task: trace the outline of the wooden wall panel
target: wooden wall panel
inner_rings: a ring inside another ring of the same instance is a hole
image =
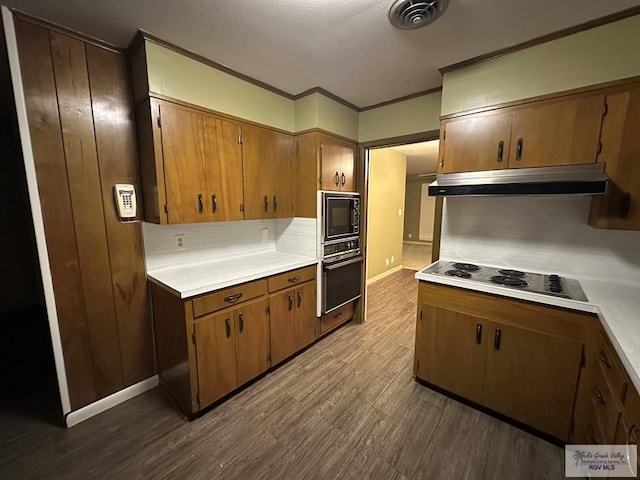
[[[113,185],[117,183],[130,183],[136,186],[138,204],[137,219],[143,218],[143,209],[131,96],[126,56],[87,44],[86,48],[98,159],[102,187],[102,192],[117,321],[125,387],[151,377],[155,371],[149,296],[146,279],[140,223],[119,221],[113,195]]]
[[[58,29],[50,29],[21,18],[15,22],[37,177],[60,329],[71,407],[75,410],[153,375],[155,371],[149,295],[146,282],[140,221],[121,221],[117,215],[113,192],[114,183],[133,183],[141,191],[130,84],[125,54],[85,42],[73,35],[66,35]],[[139,195],[138,220],[143,216],[142,199]]]
[[[100,398],[123,388],[123,376],[113,294],[99,171],[93,126],[92,109],[84,42],[51,31],[51,46],[58,102],[75,230],[89,334],[94,361],[96,392]]]
[[[90,403],[96,399],[92,352],[87,325],[80,268],[79,264],[62,138],[54,76],[50,50],[49,32],[44,28],[16,19],[15,23],[31,138],[43,216],[46,239],[57,307],[58,318],[63,348],[71,406],[75,409]]]

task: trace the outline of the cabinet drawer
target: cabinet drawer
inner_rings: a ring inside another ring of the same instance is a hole
[[[312,265],[273,276],[268,279],[268,285],[270,293],[308,281],[315,279],[316,271],[316,266]]]
[[[320,332],[324,333],[330,330],[347,321],[353,317],[354,309],[353,302],[339,308],[331,313],[326,314],[321,317],[321,321]]]
[[[619,360],[608,340],[605,337],[604,331],[600,330],[598,342],[598,349],[597,353],[599,362],[605,375],[606,379],[614,393],[617,399],[624,403],[628,387],[627,378],[623,368],[620,364]]]
[[[266,294],[267,292],[267,280],[259,280],[220,290],[197,298],[193,300],[193,316],[197,318],[203,315],[223,309]]]
[[[620,406],[615,394],[609,386],[606,380],[605,375],[604,368],[599,361],[593,363],[592,376],[592,380],[589,392],[593,403],[604,438],[602,439],[604,443],[609,444],[612,442],[615,435],[618,422],[620,415]]]

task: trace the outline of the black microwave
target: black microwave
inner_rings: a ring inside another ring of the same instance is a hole
[[[350,193],[328,192],[326,191],[322,193],[322,217],[323,239],[325,242],[337,239],[359,235],[360,209],[360,195],[357,193]]]

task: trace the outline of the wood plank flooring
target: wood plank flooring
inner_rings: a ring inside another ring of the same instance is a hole
[[[0,478],[214,479],[418,479],[563,479],[564,450],[416,383],[412,376],[412,365],[417,287],[412,271],[403,270],[373,284],[369,289],[369,310],[367,323],[346,325],[218,407],[192,422],[183,421],[158,390],[150,391],[68,430],[26,418],[3,413],[0,417]]]

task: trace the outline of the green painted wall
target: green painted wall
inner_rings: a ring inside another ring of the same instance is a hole
[[[422,96],[385,106],[361,112],[359,116],[359,131],[358,138],[359,142],[365,142],[423,132],[435,130],[439,130],[440,124],[440,114],[441,92]]]
[[[367,281],[401,265],[406,173],[406,156],[390,149],[376,149],[371,151],[369,169],[368,227],[367,248]],[[393,256],[395,260],[387,266],[385,260]]]
[[[562,38],[444,74],[443,80],[442,107],[443,115],[467,110],[614,80],[640,75],[640,55],[637,50],[640,45],[640,15],[638,15]]]
[[[147,41],[145,43],[150,91],[171,97],[245,119],[289,131],[294,131],[294,101],[228,74],[151,42]]]

